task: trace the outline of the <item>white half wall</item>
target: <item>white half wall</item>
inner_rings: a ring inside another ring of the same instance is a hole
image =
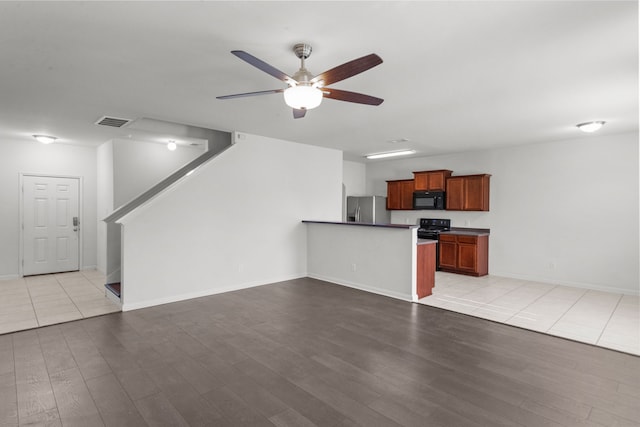
[[[109,227],[101,220],[108,216],[117,208],[141,194],[189,162],[201,155],[205,152],[205,146],[195,147],[181,145],[174,151],[169,151],[165,144],[127,139],[115,139],[104,143],[97,148],[97,156],[98,192],[97,201],[98,219],[97,262],[98,270],[104,273],[111,271],[107,268],[108,258],[116,261],[119,266],[120,248],[118,244],[109,244],[111,253],[107,254],[107,241],[118,242],[120,238],[120,231],[118,225]]]
[[[479,173],[491,173],[490,212],[418,211],[392,211],[392,223],[414,224],[422,217],[450,218],[454,227],[490,228],[489,274],[629,294],[639,294],[639,172],[638,133],[605,136],[589,135],[579,139],[443,156],[436,156],[371,163],[367,167],[367,188],[373,194],[386,195],[386,180],[412,178],[412,171],[449,168],[456,175]]]
[[[81,269],[96,267],[96,148],[57,143],[46,145],[36,142],[15,141],[5,140],[0,143],[0,198],[2,205],[0,212],[0,278],[19,277],[20,245],[20,199],[19,178],[20,174],[82,177],[82,203],[81,210],[82,240]]]
[[[342,152],[328,149],[246,134],[235,134],[235,145],[142,207],[123,218],[123,284],[122,293],[123,311],[301,277],[307,276],[306,231],[303,219],[339,221],[341,213]]]
[[[416,228],[392,228],[351,224],[329,224],[307,223],[308,276],[314,278],[408,301],[417,300],[416,289],[416,245],[417,241]]]

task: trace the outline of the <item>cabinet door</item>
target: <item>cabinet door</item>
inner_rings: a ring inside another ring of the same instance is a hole
[[[434,171],[414,172],[415,190],[430,191],[445,191],[445,179],[450,176],[452,172],[448,170],[437,170],[439,171]]]
[[[396,181],[387,182],[387,210],[394,210],[401,209],[401,199],[400,182]]]
[[[414,182],[415,190],[429,191],[428,190],[429,183],[428,178],[428,174],[426,173],[415,173],[414,171]]]
[[[458,257],[457,261],[459,270],[471,273],[477,273],[478,268],[477,249],[477,238],[470,236],[458,236],[458,242],[457,253]]]
[[[417,287],[416,291],[419,298],[423,298],[432,294],[432,289],[435,282],[435,268],[436,264],[435,259],[435,244],[425,244],[417,246],[417,264],[416,285]]]
[[[455,236],[444,235],[440,235],[439,246],[439,256],[440,266],[444,268],[457,269],[457,244]]]
[[[406,210],[413,210],[413,203],[414,181],[412,180],[408,181],[401,182],[401,209]]]
[[[488,210],[488,178],[481,176],[473,176],[465,178],[465,185],[464,210],[474,210],[481,211]]]
[[[440,171],[436,172],[428,174],[428,191],[445,191],[446,179],[448,177],[451,175],[451,171]]]
[[[446,210],[463,210],[464,206],[464,197],[465,181],[464,177],[451,177],[446,180]]]
[[[397,180],[395,181],[387,181],[387,210],[409,210],[413,209],[413,200],[414,180]]]

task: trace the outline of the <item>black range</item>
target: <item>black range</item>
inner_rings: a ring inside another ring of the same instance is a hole
[[[424,239],[439,240],[440,233],[446,231],[450,231],[451,219],[421,218],[418,230],[417,231],[417,238]],[[440,270],[439,251],[439,244],[436,244],[436,270]]]

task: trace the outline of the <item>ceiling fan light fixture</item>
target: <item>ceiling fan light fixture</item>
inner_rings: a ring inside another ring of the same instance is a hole
[[[321,104],[323,96],[323,92],[316,87],[308,85],[298,85],[287,88],[284,92],[285,103],[290,107],[296,109],[304,109],[309,110],[317,107]]]
[[[58,139],[55,137],[46,135],[42,135],[37,134],[35,135],[32,136],[38,141],[44,144],[50,144],[56,141]]]
[[[576,127],[582,131],[588,133],[592,133],[600,129],[606,122],[604,121],[594,121],[590,122],[587,122],[576,125]]]
[[[368,159],[379,159],[391,157],[408,155],[416,153],[416,151],[414,150],[400,150],[398,151],[386,152],[367,155],[365,157]]]

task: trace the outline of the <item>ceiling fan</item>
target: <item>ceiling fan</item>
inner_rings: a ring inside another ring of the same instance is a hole
[[[297,72],[290,76],[261,60],[244,51],[238,50],[230,51],[237,57],[270,75],[288,84],[287,88],[220,96],[216,99],[228,99],[277,93],[284,93],[284,98],[287,105],[293,108],[293,117],[297,119],[305,116],[306,111],[318,107],[324,97],[341,101],[372,105],[381,105],[383,99],[359,93],[329,88],[327,86],[361,73],[382,63],[382,59],[374,53],[350,61],[314,76],[305,68],[305,61],[310,55],[313,49],[309,44],[298,43],[292,49],[301,61],[301,67]]]

